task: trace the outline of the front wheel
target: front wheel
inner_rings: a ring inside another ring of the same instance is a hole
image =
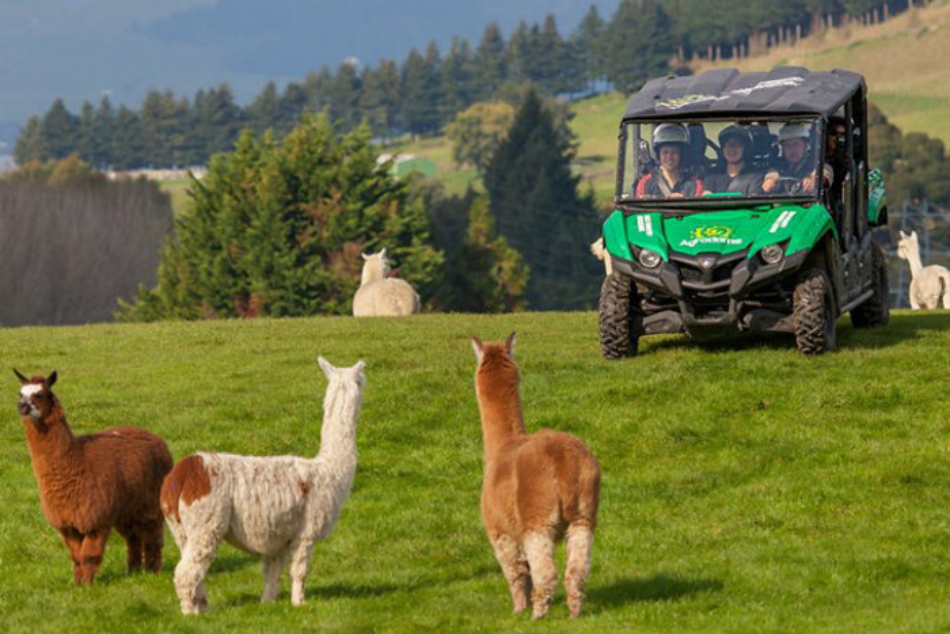
[[[638,342],[640,334],[640,320],[634,318],[634,312],[639,313],[639,294],[631,277],[615,272],[606,277],[602,285],[599,306],[599,325],[601,349],[604,358],[613,360],[636,355],[638,350]]]
[[[821,354],[836,349],[836,313],[830,280],[823,269],[813,268],[805,272],[799,279],[794,291],[794,307],[793,322],[797,346],[800,352],[807,355]]]
[[[872,246],[872,287],[873,295],[863,303],[850,311],[851,320],[854,327],[859,328],[868,328],[885,326],[889,321],[889,289],[886,262],[883,249],[875,242]]]

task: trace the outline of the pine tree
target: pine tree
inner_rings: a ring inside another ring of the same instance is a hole
[[[360,83],[356,65],[349,61],[344,61],[338,68],[329,87],[330,113],[332,120],[344,131],[349,131],[358,126],[362,118],[359,107],[360,91]]]
[[[94,116],[93,131],[95,138],[95,154],[91,159],[92,165],[99,169],[111,167],[115,162],[113,157],[114,147],[113,139],[115,132],[115,113],[108,97],[104,96],[101,100]]]
[[[44,161],[49,158],[49,154],[42,128],[42,120],[39,116],[35,115],[29,118],[23,130],[17,138],[14,148],[14,157],[17,163],[22,166],[35,161]]]
[[[280,98],[277,91],[276,84],[270,80],[245,110],[245,117],[249,128],[259,137],[266,129],[276,129],[279,123],[280,111]]]
[[[438,130],[440,123],[440,113],[438,109],[438,96],[439,78],[438,69],[415,49],[412,49],[403,67],[401,77],[401,90],[402,118],[405,129],[414,134],[431,134]]]
[[[597,219],[591,194],[578,194],[579,177],[571,172],[571,162],[574,156],[569,130],[558,129],[554,118],[534,91],[530,91],[516,115],[506,140],[501,143],[486,171],[484,182],[491,201],[491,210],[497,220],[499,231],[524,258],[531,271],[526,293],[529,306],[538,309],[589,307],[596,295],[597,272],[592,258],[587,257],[587,246],[597,235]]]
[[[606,57],[608,49],[605,44],[606,27],[597,10],[596,5],[591,5],[590,9],[572,35],[571,39],[577,65],[582,69],[582,76],[590,88],[599,78],[603,77],[606,71]]]
[[[607,29],[606,41],[610,51],[608,60],[607,75],[617,90],[628,93],[638,90],[648,79],[668,72],[674,44],[669,17],[657,0],[622,0]]]
[[[78,133],[78,118],[68,111],[62,99],[57,98],[45,115],[42,121],[41,131],[44,138],[45,146],[48,156],[44,157],[50,159],[62,159],[77,151],[79,142]]]
[[[140,119],[136,112],[123,105],[118,109],[115,119],[115,133],[112,138],[112,155],[115,169],[124,170],[143,168],[147,166],[147,158],[145,152],[145,144]]]
[[[475,78],[476,94],[475,101],[485,100],[493,96],[508,78],[506,45],[500,29],[496,22],[492,22],[486,27],[475,53],[475,60],[476,74]]]

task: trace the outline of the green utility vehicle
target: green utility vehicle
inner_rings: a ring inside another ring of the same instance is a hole
[[[742,73],[733,69],[712,70],[698,76],[653,79],[630,99],[620,129],[615,209],[602,226],[609,272],[602,286],[599,311],[601,353],[609,360],[636,355],[640,336],[661,333],[686,333],[696,338],[732,336],[749,330],[792,333],[802,354],[818,354],[836,348],[836,319],[848,311],[856,328],[883,326],[889,321],[888,288],[883,250],[873,241],[871,229],[887,223],[886,200],[881,172],[868,169],[866,87],[862,76],[848,71],[813,72],[798,67],[780,67],[768,72]]]

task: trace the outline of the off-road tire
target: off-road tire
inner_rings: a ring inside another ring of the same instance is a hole
[[[602,356],[606,359],[619,359],[636,355],[638,350],[638,342],[641,331],[641,320],[639,316],[639,293],[631,277],[615,272],[605,278],[602,284],[599,306],[599,327]]]
[[[800,276],[794,291],[794,304],[793,323],[797,346],[800,352],[807,355],[814,355],[834,350],[836,346],[836,310],[830,281],[825,271],[819,268],[813,268],[806,271]]]
[[[863,303],[850,311],[851,322],[855,328],[868,328],[885,326],[889,320],[889,290],[886,261],[883,251],[877,243],[872,243],[872,263],[873,295]]]

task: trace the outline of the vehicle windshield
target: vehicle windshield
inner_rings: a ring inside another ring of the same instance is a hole
[[[821,135],[817,119],[771,119],[629,122],[622,125],[617,198],[619,202],[653,202],[693,200],[712,202],[717,198],[753,199],[760,203],[773,199],[816,198],[824,178],[826,184],[832,176],[829,170],[819,166]]]

